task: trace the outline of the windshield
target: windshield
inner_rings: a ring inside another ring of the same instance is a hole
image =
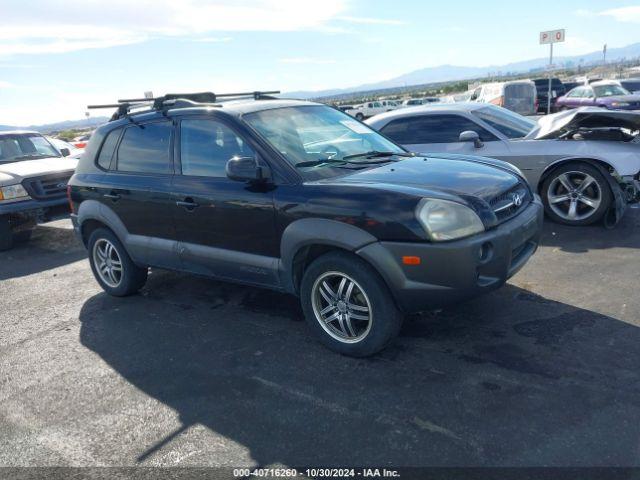
[[[61,156],[54,146],[46,140],[43,136],[35,134],[9,134],[0,136],[0,163],[7,163],[25,160],[50,157],[59,157]]]
[[[536,127],[536,123],[518,114],[502,108],[493,106],[489,106],[471,111],[473,115],[482,120],[497,130],[510,139],[521,138],[525,136]]]
[[[375,131],[346,114],[332,108],[320,105],[299,106],[271,109],[243,115],[243,119],[256,130],[293,165],[300,169],[306,176],[318,178],[334,176],[340,173],[340,168],[359,168],[384,161],[380,157],[385,155],[390,162],[389,156],[407,154],[404,150],[385,138]],[[373,161],[372,156],[378,157]]]
[[[631,93],[624,88],[618,85],[614,84],[609,84],[605,85],[592,86],[596,97],[602,97],[622,95],[628,95]]]

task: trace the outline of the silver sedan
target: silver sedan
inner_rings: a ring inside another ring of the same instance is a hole
[[[558,222],[573,225],[587,225],[604,219],[606,225],[614,225],[623,214],[626,204],[640,200],[640,136],[640,113],[611,111],[595,108],[582,108],[543,117],[538,122],[497,106],[474,103],[459,103],[423,106],[393,111],[373,117],[365,122],[408,150],[423,153],[442,153],[479,155],[508,162],[519,168],[534,190],[541,195],[548,216]]]

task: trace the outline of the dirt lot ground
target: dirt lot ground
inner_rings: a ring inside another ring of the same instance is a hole
[[[621,226],[610,232],[599,227],[572,229],[546,223],[543,246],[528,265],[501,290],[473,301],[407,321],[397,342],[377,357],[359,360],[341,357],[324,349],[309,335],[294,297],[173,273],[153,271],[142,294],[120,300],[103,295],[92,276],[82,247],[77,244],[66,220],[40,226],[30,242],[0,255],[0,465],[306,465],[319,466],[368,465],[503,465],[640,466],[640,298],[638,294],[640,261],[640,209],[629,210]]]

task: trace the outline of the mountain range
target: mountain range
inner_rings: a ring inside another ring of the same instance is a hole
[[[549,61],[548,57],[539,58],[500,65],[494,65],[479,67],[444,65],[420,69],[380,82],[364,84],[347,88],[316,91],[301,91],[289,92],[284,95],[298,98],[320,98],[350,93],[426,84],[432,83],[479,78],[492,74],[496,75],[519,74],[529,72],[533,74],[542,75]],[[602,50],[575,56],[562,56],[554,58],[554,64],[558,67],[574,67],[580,65],[587,66],[602,62]],[[625,59],[629,60],[640,57],[640,43],[635,43],[624,47],[607,49],[607,62],[613,62]]]
[[[71,120],[64,121],[40,125],[22,126],[18,126],[0,125],[0,131],[17,130],[24,130],[37,131],[43,133],[48,133],[72,129],[80,129],[96,127],[108,121],[110,117],[90,117],[89,119]]]
[[[312,98],[318,99],[357,92],[363,92],[459,80],[464,80],[484,77],[490,74],[495,75],[520,74],[530,72],[532,76],[543,75],[548,62],[547,56],[539,58],[500,65],[492,65],[480,67],[448,65],[429,67],[413,71],[384,81],[359,85],[347,88],[341,88],[313,91],[297,91],[284,93],[283,96],[288,97],[307,99]],[[34,130],[46,133],[76,128],[94,127],[107,121],[109,117],[90,117],[92,118],[23,127],[0,125],[0,131],[18,129]],[[602,51],[597,51],[575,56],[562,56],[554,59],[554,64],[559,67],[568,67],[596,65],[602,61]],[[607,61],[612,62],[640,58],[640,43],[635,43],[624,47],[607,49]]]

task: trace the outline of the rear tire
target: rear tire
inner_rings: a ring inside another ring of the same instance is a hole
[[[364,120],[364,115],[361,113],[357,113],[355,117],[357,120],[362,121]]]
[[[376,353],[384,348],[398,335],[403,319],[385,282],[371,266],[355,255],[349,253],[335,251],[321,256],[311,263],[304,273],[300,287],[301,303],[308,325],[321,342],[330,349],[341,354],[354,357],[365,357]]]
[[[554,169],[547,177],[542,185],[541,194],[546,213],[554,222],[575,226],[590,225],[602,219],[612,203],[612,194],[607,180],[597,168],[587,163],[581,162],[571,162]]]
[[[0,251],[5,251],[11,249],[13,246],[13,235],[10,222],[8,216],[0,216]]]
[[[90,235],[88,243],[89,260],[94,276],[106,293],[113,296],[128,296],[140,290],[146,282],[149,269],[139,267],[133,263],[125,248],[113,232],[104,228],[98,228]]]

